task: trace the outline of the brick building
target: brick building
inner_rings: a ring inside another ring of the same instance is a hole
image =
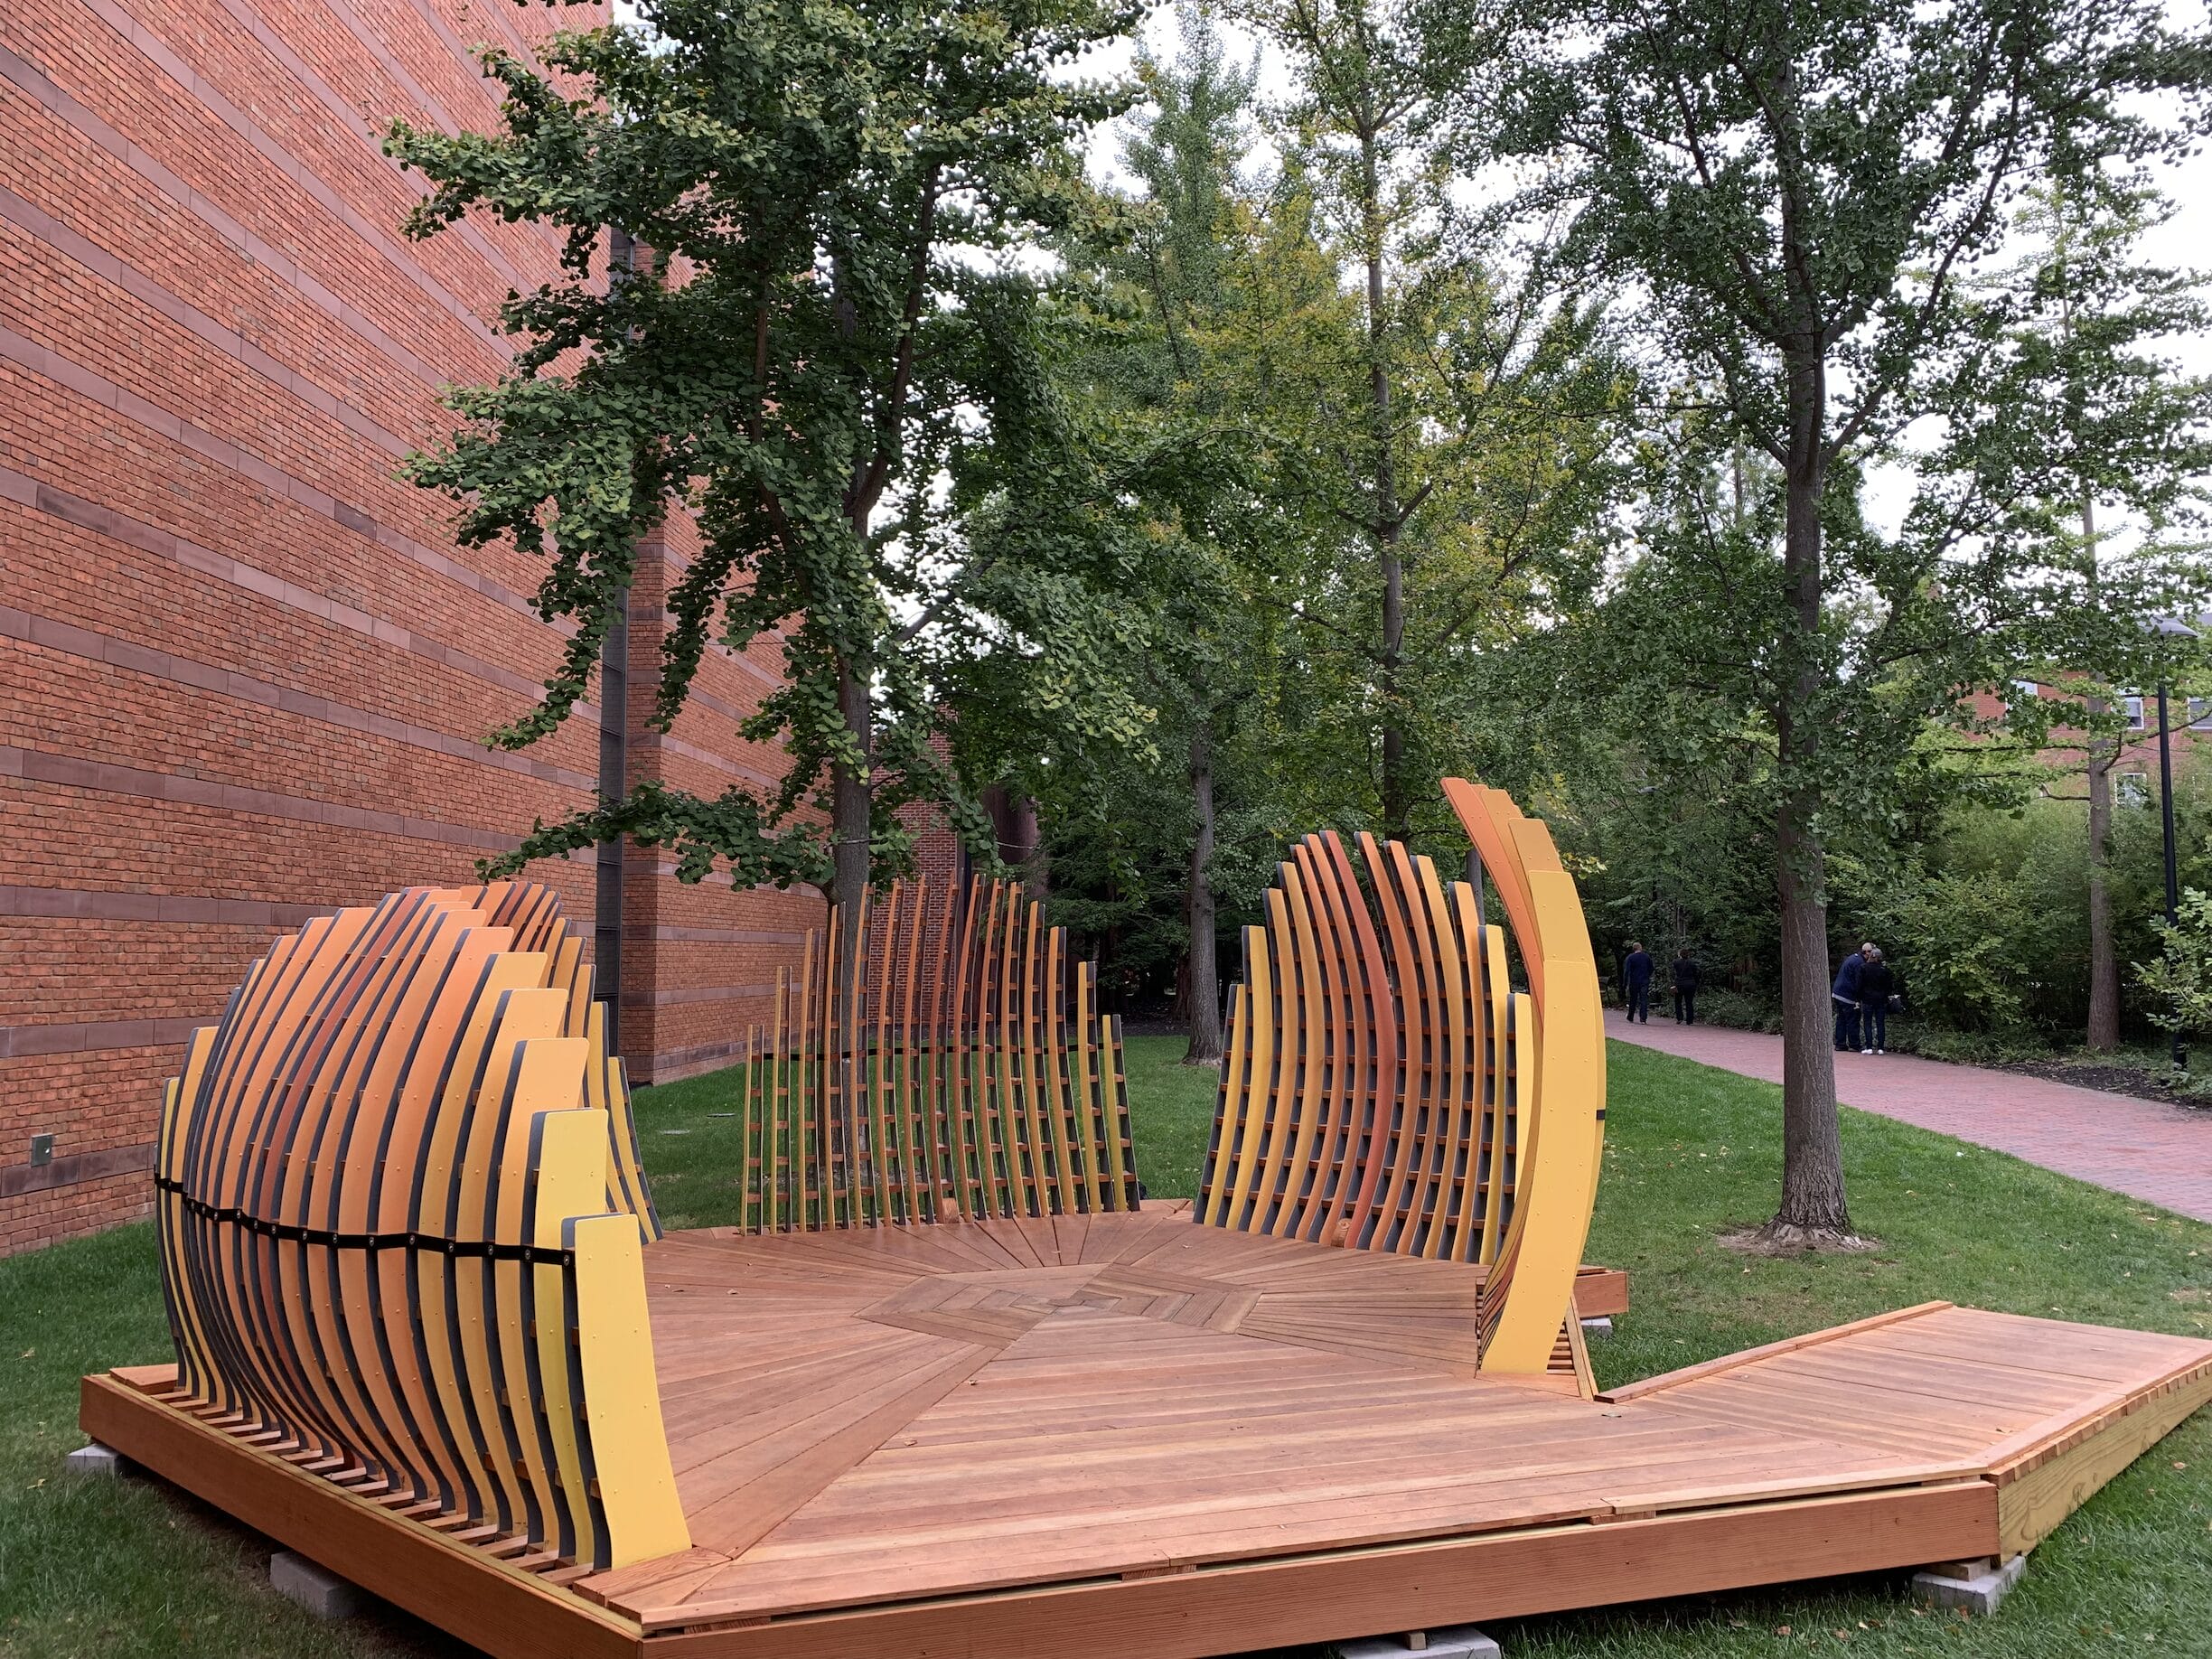
[[[2123,693],[2114,700],[2125,731],[2114,755],[2110,773],[2114,800],[2117,805],[2149,805],[2158,798],[2160,720],[2156,693],[2144,694]],[[2169,698],[2166,717],[2170,754],[2177,772],[2186,764],[2195,764],[2198,745],[2212,738],[2212,698],[2175,691]],[[2048,763],[2078,771],[2087,764],[2084,733],[2062,725],[2052,731],[2053,746],[2041,756]],[[2010,695],[2013,699],[2076,695],[2062,684],[2021,680],[2013,681]],[[2005,704],[1993,695],[1982,694],[1973,699],[1976,714],[1991,719],[2003,713]]]
[[[7,0],[0,39],[0,1253],[142,1212],[159,1082],[274,931],[404,885],[467,880],[473,860],[588,801],[600,780],[655,774],[702,792],[777,775],[780,755],[739,743],[734,730],[777,672],[773,649],[709,658],[691,706],[670,735],[645,729],[665,582],[687,553],[680,529],[644,563],[623,647],[598,699],[555,737],[520,755],[486,751],[482,737],[532,699],[560,642],[530,606],[539,570],[511,550],[456,548],[441,501],[397,480],[398,458],[439,431],[438,384],[496,376],[505,351],[490,322],[503,296],[553,270],[554,239],[530,228],[477,220],[414,245],[397,228],[422,187],[380,155],[376,136],[390,117],[481,131],[495,125],[497,99],[469,55],[481,41],[525,55],[550,27],[589,21],[590,10],[432,0]],[[597,929],[603,982],[619,985],[619,1040],[640,1080],[672,1078],[726,1062],[801,933],[820,914],[817,896],[678,886],[656,854],[633,849],[551,867],[572,915]]]

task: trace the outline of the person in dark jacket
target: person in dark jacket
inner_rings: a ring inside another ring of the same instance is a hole
[[[1863,947],[1844,959],[1832,983],[1832,997],[1835,1011],[1833,1046],[1841,1053],[1859,1048],[1861,1008],[1862,995],[1861,982],[1865,963]]]
[[[1680,950],[1673,963],[1674,1017],[1678,1024],[1695,1024],[1695,998],[1700,981],[1700,970],[1687,946]]]
[[[1627,1018],[1632,1022],[1648,1023],[1649,988],[1654,970],[1654,961],[1639,942],[1630,942],[1629,953],[1623,963],[1623,977],[1626,993]]]
[[[1866,948],[1860,982],[1861,1010],[1861,1054],[1886,1054],[1886,1016],[1894,1005],[1897,982],[1881,950],[1870,946]]]

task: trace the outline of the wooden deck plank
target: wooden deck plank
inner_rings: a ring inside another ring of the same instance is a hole
[[[868,1408],[863,1415],[840,1414],[833,1431],[824,1435],[814,1428],[765,1443],[780,1452],[789,1443],[790,1452],[764,1471],[748,1472],[748,1478],[693,1508],[687,1490],[686,1515],[695,1537],[711,1548],[739,1555],[920,1411],[966,1380],[989,1360],[991,1349],[964,1346],[924,1368],[899,1376],[895,1383],[858,1397]],[[679,1471],[680,1490],[686,1477]]]
[[[941,1330],[1002,1344],[960,1387],[910,1415],[722,1567],[652,1598],[655,1618],[780,1617],[832,1605],[1201,1562],[1666,1508],[1756,1501],[1979,1474],[1971,1456],[2104,1389],[2095,1373],[2173,1353],[2162,1342],[2068,1330],[2060,1370],[1978,1366],[1953,1348],[1989,1339],[1989,1328],[1940,1303],[1789,1341],[1618,1392],[1612,1406],[1474,1377],[1480,1269],[1194,1226],[1143,1211],[1135,1215],[1005,1220],[959,1231],[991,1240],[1026,1270],[914,1279],[885,1305],[931,1310]],[[1204,1327],[1234,1290],[1241,1299],[1233,1331]],[[1903,1332],[1914,1341],[1884,1352],[1868,1345]]]
[[[1207,1229],[1148,1205],[1143,1211],[778,1236],[678,1235],[645,1251],[663,1419],[694,1549],[605,1574],[524,1575],[565,1609],[597,1610],[629,1652],[726,1658],[1020,1653],[1046,1612],[1093,1632],[1070,1648],[1090,1659],[1200,1654],[1264,1640],[1321,1641],[1409,1622],[1504,1616],[1531,1593],[1580,1606],[1707,1581],[1751,1582],[1980,1553],[2042,1534],[2212,1392],[2212,1344],[1932,1306],[1773,1345],[1590,1400],[1472,1374],[1478,1268]],[[239,1458],[445,1549],[469,1571],[512,1571],[478,1548],[306,1473],[176,1409],[157,1371],[105,1386]],[[494,1652],[593,1650],[533,1626],[539,1645],[487,1629]],[[1530,1591],[1495,1563],[1552,1562],[1567,1579]],[[1371,1579],[1398,1583],[1390,1617],[1354,1613]]]
[[[2212,1401],[2212,1366],[2206,1366],[2188,1381],[2170,1389],[2132,1412],[2106,1420],[2096,1432],[2017,1479],[1999,1484],[1999,1554],[2007,1556],[2033,1547],[2106,1483],[2189,1415]]]
[[[698,1471],[717,1467],[725,1476],[745,1465],[764,1439],[799,1446],[814,1434],[833,1435],[846,1420],[871,1412],[885,1392],[895,1392],[904,1379],[965,1354],[972,1344],[878,1326],[881,1342],[863,1357],[851,1363],[828,1362],[790,1380],[792,1386],[758,1411],[744,1410],[745,1393],[737,1393],[730,1402],[732,1411],[708,1418],[679,1440],[671,1439],[671,1457],[681,1486]],[[692,1502],[705,1503],[716,1487],[686,1486],[688,1510]],[[707,1547],[719,1547],[710,1539],[694,1539]]]
[[[1994,1534],[1993,1502],[1986,1486],[1966,1486],[1869,1495],[1604,1527],[1570,1526],[1382,1550],[1364,1550],[1129,1582],[1068,1584],[1014,1596],[972,1598],[649,1639],[646,1653],[675,1659],[842,1659],[855,1652],[888,1659],[959,1653],[970,1659],[1032,1659],[1036,1653],[1169,1659],[1345,1638],[1379,1630],[1511,1617],[1578,1606],[1601,1583],[1612,1599],[1686,1595],[1793,1578],[1910,1564],[1953,1547],[1949,1540]]]
[[[1819,1344],[1846,1339],[1884,1326],[1917,1319],[1951,1308],[1952,1303],[1935,1301],[1899,1309],[1771,1343],[1645,1379],[1606,1392],[1598,1397],[1607,1402],[1626,1402],[1757,1364],[1762,1360]]]

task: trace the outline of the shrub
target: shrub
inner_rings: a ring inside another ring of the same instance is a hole
[[[2193,886],[2184,891],[2172,924],[2159,917],[2151,923],[2160,942],[2160,952],[2153,961],[2135,965],[2136,978],[2152,1001],[2147,1015],[2153,1025],[2169,1031],[2197,1035],[2212,1029],[2212,896]]]
[[[1781,1026],[1779,1008],[1746,992],[1724,987],[1713,987],[1701,989],[1696,1007],[1700,1021],[1718,1026],[1768,1033],[1779,1033]]]

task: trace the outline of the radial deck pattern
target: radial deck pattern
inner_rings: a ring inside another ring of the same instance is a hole
[[[88,1380],[87,1428],[255,1524],[492,1651],[771,1655],[1090,1654],[1189,1655],[2023,1550],[2212,1392],[2212,1343],[1929,1306],[1698,1366],[1596,1400],[1474,1373],[1475,1268],[1196,1227],[1181,1205],[1128,1214],[773,1237],[679,1233],[644,1251],[662,1406],[691,1551],[597,1575],[519,1571],[503,1540],[464,1545],[382,1513],[375,1532],[346,1532],[375,1501],[297,1475],[192,1417],[155,1373]]]

